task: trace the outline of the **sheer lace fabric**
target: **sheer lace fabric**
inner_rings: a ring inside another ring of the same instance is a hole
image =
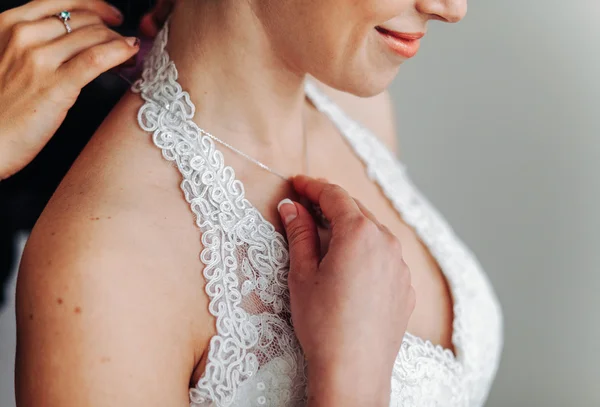
[[[286,241],[244,196],[244,188],[231,167],[226,166],[222,155],[210,137],[203,133],[193,121],[195,106],[177,81],[177,69],[165,50],[169,25],[168,20],[146,58],[142,75],[132,86],[132,91],[140,94],[145,102],[138,112],[138,124],[149,133],[165,159],[175,163],[182,176],[181,188],[202,233],[203,249],[200,256],[204,266],[205,290],[210,300],[209,311],[216,319],[217,334],[211,339],[205,373],[190,391],[190,405],[194,407],[258,406],[302,406],[306,400],[306,383],[304,358],[291,326],[287,282],[289,259]],[[331,119],[365,165],[369,177],[378,184],[407,224],[412,226],[438,262],[449,284],[454,302],[453,343],[457,354],[407,333],[393,368],[391,406],[403,407],[442,406],[480,406],[484,404],[498,365],[502,342],[502,322],[499,304],[487,279],[474,257],[411,182],[404,167],[373,134],[352,120],[311,82],[306,82],[306,93],[316,107]]]

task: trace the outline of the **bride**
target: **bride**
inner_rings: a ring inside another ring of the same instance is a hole
[[[301,172],[342,186],[399,238],[418,299],[392,371],[390,404],[394,406],[483,406],[500,359],[502,321],[497,300],[477,261],[409,179],[406,169],[397,159],[396,133],[389,95],[385,91],[403,62],[415,55],[429,20],[457,22],[466,14],[466,0],[308,0],[179,0],[145,60],[143,74],[106,119],[64,180],[34,229],[23,259],[18,288],[19,337],[17,373],[31,401],[42,392],[70,392],[84,406],[102,394],[102,405],[121,405],[127,392],[129,404],[210,406],[292,406],[306,403],[306,374],[303,354],[291,327],[286,276],[290,260],[277,205],[285,198],[299,199],[288,177]],[[327,249],[329,227],[324,219],[319,230],[324,253]],[[35,329],[23,328],[25,319],[41,318]]]

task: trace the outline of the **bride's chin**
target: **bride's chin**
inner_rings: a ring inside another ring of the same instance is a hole
[[[330,87],[340,91],[352,94],[356,96],[366,98],[375,96],[387,90],[399,72],[400,65],[395,61],[390,61],[379,56],[373,56],[369,58],[355,58],[353,62],[344,63],[342,68],[334,67],[316,72],[313,75],[317,80]]]
[[[376,96],[385,91],[390,85],[396,76],[397,70],[396,72],[385,74],[375,74],[372,72],[363,71],[350,77],[346,77],[342,79],[335,79],[329,80],[316,78],[325,84],[335,89],[352,94],[359,97],[367,98]]]

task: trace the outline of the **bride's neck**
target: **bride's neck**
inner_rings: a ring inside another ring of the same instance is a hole
[[[293,71],[276,54],[261,23],[251,9],[248,1],[197,1],[179,0],[170,18],[167,50],[171,59],[175,62],[179,73],[179,82],[190,94],[197,109],[195,120],[200,126],[218,136],[233,140],[241,137],[266,144],[294,143],[302,137],[305,103],[303,83],[304,75]]]

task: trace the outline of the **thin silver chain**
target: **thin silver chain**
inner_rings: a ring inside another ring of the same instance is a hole
[[[289,181],[290,177],[287,177],[263,163],[238,149],[208,132],[200,128],[201,133],[205,134],[215,141],[216,141],[242,157],[253,163],[259,167],[269,172],[286,181]],[[308,175],[309,168],[308,167],[307,140],[306,133],[307,132],[303,131],[303,149],[304,167],[304,171],[305,175]]]
[[[252,157],[219,138],[204,130],[199,127],[199,131],[232,151],[266,171],[280,178],[285,181],[289,181],[290,177],[285,176],[256,159]],[[313,215],[321,227],[326,229],[330,229],[330,224],[324,215],[319,205],[313,203],[312,206],[314,214]],[[309,176],[309,167],[308,152],[306,128],[304,126],[303,131],[303,146],[304,168],[304,174]],[[117,74],[128,83],[133,84],[130,80],[120,73]]]
[[[273,169],[265,164],[236,148],[230,144],[206,131],[199,127],[200,132],[208,136],[215,141],[221,144],[232,151],[263,169],[286,181],[289,181],[290,177],[286,177],[279,172]],[[304,174],[309,176],[309,166],[307,144],[307,135],[305,129],[303,129],[303,147],[304,169]],[[119,72],[116,74],[130,84],[133,82]]]

